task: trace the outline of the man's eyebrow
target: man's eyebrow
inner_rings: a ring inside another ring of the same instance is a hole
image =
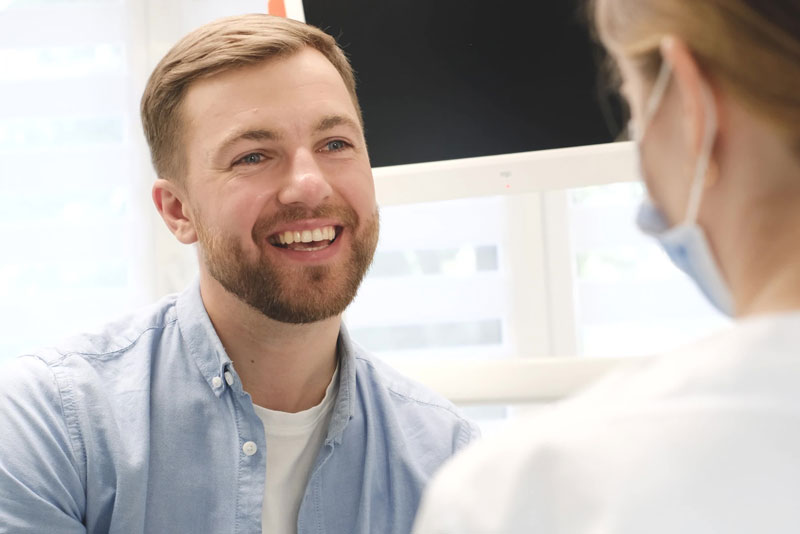
[[[246,130],[237,130],[225,137],[218,147],[216,151],[217,154],[221,153],[228,149],[231,145],[241,140],[253,140],[257,141],[270,140],[278,140],[282,137],[274,131],[265,129],[248,129]]]
[[[233,144],[241,140],[253,140],[257,141],[270,140],[274,141],[283,138],[280,134],[272,130],[264,129],[247,129],[245,130],[237,130],[226,136],[215,151],[215,153],[220,154],[227,150]],[[348,116],[335,114],[326,116],[319,121],[314,128],[314,132],[323,132],[342,125],[350,127],[357,131],[361,130],[360,125]]]
[[[324,117],[319,121],[314,129],[315,132],[323,132],[334,128],[341,125],[347,126],[357,131],[361,130],[359,124],[351,118],[344,115],[329,115]]]

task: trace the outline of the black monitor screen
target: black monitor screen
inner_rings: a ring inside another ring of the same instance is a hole
[[[619,129],[619,110],[600,95],[605,92],[599,73],[598,47],[593,44],[580,10],[584,0],[496,0],[413,0],[391,1],[359,0],[304,0],[305,20],[335,36],[348,55],[356,73],[371,159],[374,167],[612,142]]]

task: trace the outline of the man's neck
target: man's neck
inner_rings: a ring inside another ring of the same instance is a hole
[[[201,281],[201,296],[212,323],[247,392],[251,395],[254,404],[273,410],[293,413],[311,408],[321,402],[338,363],[336,350],[341,321],[340,315],[311,324],[289,324],[270,319],[246,304],[223,288],[212,277],[202,276]]]

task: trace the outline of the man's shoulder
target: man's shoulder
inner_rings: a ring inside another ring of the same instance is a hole
[[[57,366],[69,359],[81,359],[93,362],[124,355],[137,345],[144,336],[155,331],[159,331],[169,327],[177,321],[175,306],[177,295],[168,295],[156,302],[127,314],[97,327],[69,337],[52,346],[39,348],[24,354],[22,358],[34,358],[49,366]]]
[[[437,422],[437,424],[448,424],[452,427],[456,427],[462,436],[463,442],[457,448],[479,437],[480,433],[476,425],[467,419],[453,403],[424,385],[404,375],[388,364],[354,343],[354,356],[357,380],[361,381],[364,388],[372,394],[381,394],[388,398],[395,410],[402,415],[423,421]]]
[[[357,375],[367,380],[369,384],[382,389],[400,402],[408,402],[419,406],[421,410],[445,411],[457,418],[463,418],[459,411],[450,401],[419,382],[404,375],[385,362],[362,349],[357,349],[355,356]]]

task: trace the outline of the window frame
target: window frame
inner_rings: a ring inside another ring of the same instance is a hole
[[[573,282],[574,264],[571,257],[568,200],[568,189],[638,181],[634,142],[613,143],[378,168],[373,169],[379,206],[386,206],[500,195],[525,196],[529,210],[542,217],[540,224],[527,224],[527,254],[541,254],[540,258],[528,259],[528,264],[541,264],[544,268],[536,272],[546,295],[539,313],[521,313],[515,317],[516,330],[521,330],[526,320],[532,320],[545,341],[537,346],[521,343],[522,353],[510,358],[494,358],[490,355],[481,360],[432,362],[392,360],[391,364],[406,375],[427,385],[457,404],[500,404],[551,401],[571,396],[610,371],[633,360],[642,361],[642,357],[577,357],[576,312]]]

